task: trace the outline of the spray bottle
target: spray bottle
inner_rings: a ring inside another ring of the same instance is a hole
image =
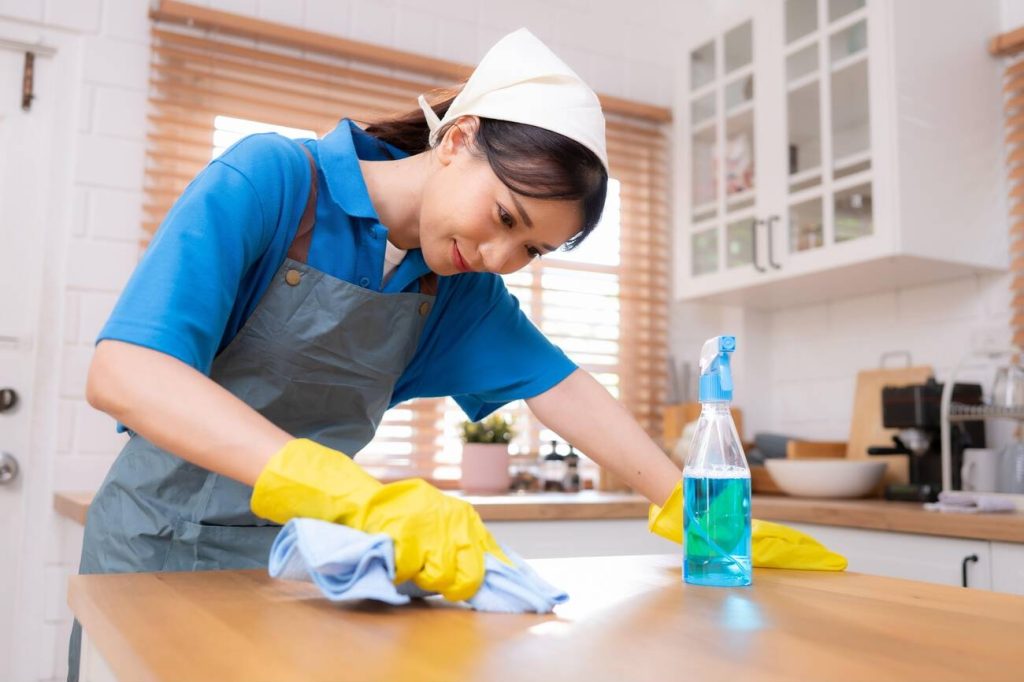
[[[752,581],[750,487],[750,472],[730,410],[733,388],[729,354],[735,351],[735,336],[718,336],[706,341],[701,351],[699,395],[702,410],[683,472],[684,512],[684,580],[688,583],[717,586],[749,586]]]

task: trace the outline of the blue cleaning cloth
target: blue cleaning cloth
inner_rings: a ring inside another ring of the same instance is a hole
[[[298,518],[290,521],[282,528],[271,547],[268,570],[271,577],[295,580],[312,580],[329,600],[336,601],[371,599],[396,605],[408,603],[411,597],[424,597],[432,595],[409,581],[396,587],[393,583],[395,573],[393,540],[387,534],[370,534],[345,526],[316,519]],[[479,590],[467,603],[476,610],[509,613],[547,613],[568,599],[568,595],[543,580],[517,555],[503,545],[502,549],[514,565],[510,566],[488,554],[485,558],[485,579]]]

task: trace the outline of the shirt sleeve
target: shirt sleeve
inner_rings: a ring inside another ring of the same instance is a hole
[[[520,308],[518,299],[509,292],[500,276],[484,272],[447,278],[448,290],[439,296],[436,327],[420,381],[441,389],[432,395],[449,395],[458,403],[469,419],[477,421],[511,401],[533,398],[556,385],[577,369],[577,365],[539,330]]]
[[[303,155],[295,143],[280,136],[258,135],[245,138],[203,169],[176,201],[134,271],[97,340],[116,339],[164,352],[207,374],[220,345],[246,273],[265,254],[283,214],[302,209],[296,184],[308,182],[309,172],[294,164],[294,154]],[[297,216],[286,224],[297,223]]]

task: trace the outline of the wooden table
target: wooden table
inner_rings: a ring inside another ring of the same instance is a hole
[[[1018,649],[1024,626],[1024,597],[856,574],[756,569],[753,587],[725,589],[682,584],[679,555],[532,560],[541,575],[569,591],[572,599],[549,616],[485,614],[435,600],[404,607],[389,607],[369,602],[339,607],[322,598],[312,584],[271,580],[261,571],[71,576],[68,602],[89,636],[121,680],[286,682],[520,680],[668,682],[692,677],[707,680],[1021,680],[1024,668]]]

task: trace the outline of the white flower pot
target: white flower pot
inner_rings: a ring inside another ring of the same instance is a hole
[[[489,494],[504,493],[508,491],[510,483],[509,468],[510,458],[507,444],[483,443],[464,443],[462,453],[461,476],[461,487],[464,492],[475,494]]]

